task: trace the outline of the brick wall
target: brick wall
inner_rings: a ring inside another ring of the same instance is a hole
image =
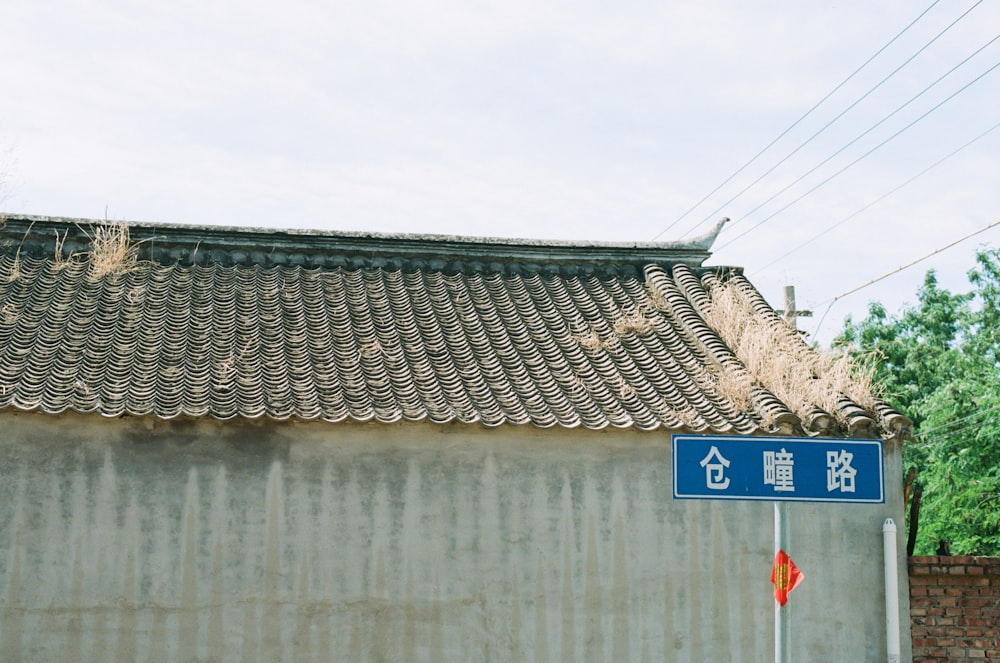
[[[913,663],[934,663],[946,661],[950,663],[1000,661],[1000,557],[950,556],[946,557],[926,556],[909,558],[910,602],[913,654]]]

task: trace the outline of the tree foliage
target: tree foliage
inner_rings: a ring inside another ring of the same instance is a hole
[[[895,407],[914,420],[914,441],[904,445],[904,464],[916,468],[923,495],[915,554],[935,554],[940,539],[950,542],[952,554],[1000,555],[1000,250],[981,251],[969,276],[971,291],[956,294],[940,287],[933,271],[927,273],[915,304],[891,316],[880,303],[871,304],[866,319],[856,323],[849,317],[835,343],[858,355],[876,357],[876,380],[885,387],[886,397]]]

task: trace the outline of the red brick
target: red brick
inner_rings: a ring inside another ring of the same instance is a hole
[[[979,576],[969,576],[964,574],[957,575],[949,575],[947,583],[948,585],[961,586],[966,586],[975,584],[979,584],[980,581],[985,579],[985,577]]]
[[[928,575],[916,575],[910,577],[910,585],[936,585],[938,580]]]
[[[1000,558],[957,556],[909,558],[910,579],[911,633],[914,663],[932,663],[995,660],[1000,662]]]

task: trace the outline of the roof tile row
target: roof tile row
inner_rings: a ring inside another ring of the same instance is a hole
[[[757,385],[748,409],[739,408],[716,388],[718,369],[738,373],[747,370],[703,318],[709,299],[705,287],[716,275],[683,263],[666,266],[648,264],[641,275],[598,276],[552,270],[465,271],[456,273],[411,269],[159,263],[145,260],[123,275],[93,278],[87,261],[30,257],[8,252],[0,255],[0,406],[57,414],[69,410],[114,416],[287,418],[392,422],[402,420],[459,421],[494,426],[508,423],[600,429],[608,426],[750,434],[761,430],[761,422],[798,425],[798,418],[775,397]],[[757,300],[761,315],[774,315],[749,283],[735,275]],[[872,416],[883,420],[897,413],[888,408]]]

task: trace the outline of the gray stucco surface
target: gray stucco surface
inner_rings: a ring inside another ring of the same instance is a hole
[[[754,661],[771,660],[773,604],[769,580],[773,535],[770,503],[672,501],[669,435],[654,433],[399,423],[394,425],[118,419],[86,415],[51,416],[0,411],[0,660],[79,661]],[[884,609],[881,524],[887,516],[902,524],[899,447],[886,444],[886,505],[789,505],[790,553],[807,578],[791,596],[792,661],[885,661]],[[900,613],[908,614],[905,579],[900,590]],[[908,630],[904,634],[904,660],[910,660]]]

